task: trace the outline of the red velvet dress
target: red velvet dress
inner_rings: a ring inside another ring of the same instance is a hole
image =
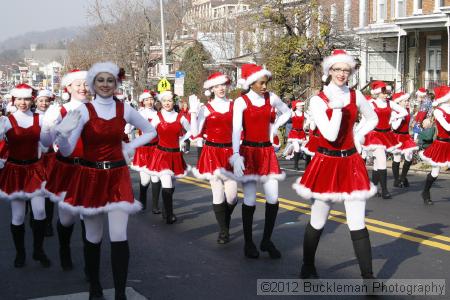
[[[178,114],[176,120],[173,122],[166,122],[163,117],[162,113],[158,111],[158,116],[160,121],[156,128],[159,139],[158,144],[154,152],[153,158],[147,167],[149,174],[155,176],[170,175],[178,177],[182,177],[186,175],[188,170],[188,166],[185,162],[179,147],[179,141],[180,133],[183,127],[181,123],[182,114]]]
[[[136,148],[136,149],[132,164],[131,164],[130,168],[136,171],[141,171],[148,172],[147,165],[150,164],[150,163],[153,158],[154,152],[158,143],[158,136],[154,137],[149,143],[143,146]],[[148,120],[151,124],[152,119],[148,119]]]
[[[392,109],[390,106],[390,101],[387,101],[387,105],[386,108],[379,108],[374,100],[372,104],[377,115],[379,119],[378,123],[375,129],[370,132],[366,135],[365,140],[363,147],[364,149],[369,151],[374,150],[378,148],[382,148],[389,152],[395,152],[401,145],[392,131],[389,122],[391,117]]]
[[[294,114],[294,117],[292,117],[292,128],[288,136],[288,141],[296,141],[300,143],[304,142],[306,139],[306,135],[303,129],[304,122],[305,118],[303,112],[301,116]]]
[[[271,114],[271,118],[270,123],[272,127],[275,124],[277,116],[276,111],[274,107],[272,107]],[[274,138],[273,136],[273,141],[272,145],[276,148],[280,148],[281,145],[280,142],[279,138],[276,132]]]
[[[197,168],[193,168],[192,172],[198,179],[211,179],[214,175],[219,177],[221,170],[231,171],[233,170],[229,162],[229,158],[233,155],[232,144],[232,132],[233,106],[233,102],[230,102],[228,112],[224,113],[217,112],[209,103],[206,106],[209,112],[203,127],[204,132],[207,137],[197,164]]]
[[[411,118],[411,117],[408,109],[408,114],[402,121],[398,129],[394,130],[393,131],[397,139],[397,142],[401,144],[400,148],[396,149],[403,154],[404,154],[410,151],[418,150],[418,147],[414,141],[411,137],[409,133],[409,126]]]
[[[79,159],[83,156],[83,145],[82,140],[83,139],[79,138],[72,154],[68,157],[63,157],[59,151],[55,153],[55,157],[54,166],[50,170],[46,170],[48,175],[48,180],[46,188],[51,193],[50,198],[57,199],[64,198],[68,192],[68,194],[73,194],[73,190],[77,188],[76,183],[76,177],[78,173],[78,169],[79,167],[78,163]],[[64,118],[67,114],[67,109],[63,106],[60,111],[62,118]]]
[[[6,140],[2,140],[1,142],[0,140],[0,161],[4,164],[6,162],[8,155],[8,146],[6,142]]]
[[[285,173],[281,172],[275,152],[269,138],[272,107],[270,103],[270,97],[268,93],[264,94],[265,102],[261,107],[254,106],[247,95],[241,95],[247,106],[243,113],[243,140],[240,149],[240,154],[244,159],[245,170],[243,176],[237,177],[231,172],[224,171],[227,176],[241,182],[254,181],[260,181],[264,182],[270,179],[274,179],[281,180],[285,178]]]
[[[304,175],[292,186],[301,197],[308,199],[312,198],[326,201],[339,202],[346,200],[365,200],[376,194],[376,188],[369,180],[366,168],[363,160],[360,155],[356,151],[353,138],[353,128],[357,117],[358,111],[356,103],[356,94],[354,90],[350,90],[351,96],[350,103],[342,109],[342,119],[337,139],[333,142],[328,141],[322,136],[318,138],[318,147],[315,155],[306,169]],[[323,92],[318,95],[328,104],[329,101]],[[326,112],[328,118],[331,118],[333,109],[328,108]],[[347,150],[348,156],[335,155],[330,153],[340,153]]]
[[[86,215],[92,215],[119,209],[129,213],[138,212],[141,208],[141,204],[134,199],[131,183],[131,179],[128,167],[124,159],[122,151],[122,145],[123,129],[126,123],[124,117],[124,104],[120,102],[116,102],[116,116],[109,120],[99,118],[92,103],[85,103],[86,107],[89,113],[89,120],[84,126],[81,137],[84,148],[89,151],[84,151],[82,158],[84,162],[95,163],[101,163],[106,162],[119,163],[123,162],[123,166],[108,168],[110,169],[99,168],[83,165],[79,167],[75,184],[77,188],[67,193],[65,200],[60,204],[63,208],[67,208]]]
[[[33,125],[27,128],[23,128],[19,126],[13,114],[7,116],[11,124],[12,128],[6,132],[6,138],[9,151],[9,155],[4,167],[0,173],[0,199],[7,200],[29,200],[34,197],[41,196],[46,197],[45,184],[45,170],[41,159],[38,158],[38,151],[41,129],[39,123],[39,114],[33,114]]]
[[[450,131],[446,131],[438,121],[436,121],[437,133],[437,137],[430,146],[420,153],[421,158],[425,161],[434,166],[450,167]],[[446,121],[450,124],[450,114],[446,113],[442,108],[437,108],[442,112]]]
[[[301,150],[305,153],[310,156],[314,156],[317,150],[320,134],[320,132],[318,128],[316,127],[314,130],[310,130],[309,135],[309,139],[301,146]]]

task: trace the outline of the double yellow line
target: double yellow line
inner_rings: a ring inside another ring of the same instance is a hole
[[[370,218],[365,218],[367,229],[371,231],[397,238],[399,238],[414,242],[431,247],[447,251],[450,251],[450,237],[403,226]],[[311,211],[311,205],[279,197],[280,207],[288,210],[310,215]],[[191,177],[184,177],[178,181],[208,189],[212,189],[211,188],[208,182]],[[332,210],[330,212],[329,220],[341,223],[346,225],[346,217],[344,212]],[[265,203],[264,193],[257,193],[257,202]],[[237,195],[242,198],[243,194],[240,190]]]

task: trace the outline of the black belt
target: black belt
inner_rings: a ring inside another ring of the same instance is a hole
[[[95,162],[87,161],[83,159],[80,160],[80,165],[91,168],[100,169],[112,169],[122,167],[127,165],[126,161],[125,160],[115,161],[101,161]]]
[[[169,152],[180,152],[180,149],[178,148],[168,148],[158,145],[157,144],[157,148],[162,151]]]
[[[271,142],[270,141],[264,142],[257,142],[245,141],[246,140],[242,141],[242,145],[244,146],[257,147],[267,147],[272,146]]]
[[[397,130],[393,130],[394,133],[399,134],[409,134],[409,132],[408,131],[404,131],[402,132]]]
[[[7,158],[7,162],[9,162],[20,165],[27,165],[32,164],[40,160],[37,158],[29,160],[20,160],[9,157]]]
[[[352,148],[347,150],[331,150],[326,148],[320,147],[318,147],[317,151],[322,154],[329,156],[342,157],[347,157],[357,153],[357,152],[356,148]]]
[[[71,158],[69,157],[65,157],[60,155],[56,155],[56,159],[59,161],[69,164],[76,165],[80,165],[82,159],[78,157]]]
[[[148,143],[143,146],[145,146],[149,147],[150,146],[155,146],[159,143],[157,142],[153,142],[155,143]]]
[[[216,143],[209,141],[205,141],[205,145],[206,145],[214,147],[223,148],[227,148],[232,147],[232,143]]]
[[[389,129],[391,128],[385,129],[374,128],[374,131],[381,132],[388,132],[392,129]]]
[[[437,140],[440,141],[446,142],[450,142],[450,138],[443,138],[437,137]]]

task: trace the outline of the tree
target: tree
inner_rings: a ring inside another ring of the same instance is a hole
[[[208,71],[204,68],[204,64],[211,62],[211,56],[204,48],[201,43],[195,42],[191,47],[187,49],[182,60],[181,69],[186,72],[186,75],[184,83],[184,89],[186,94],[189,95],[194,94],[199,95],[203,94],[203,82],[207,79],[208,75]]]

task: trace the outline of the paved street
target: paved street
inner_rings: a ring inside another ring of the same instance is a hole
[[[279,260],[271,260],[265,253],[257,260],[245,259],[243,253],[243,241],[240,205],[236,208],[232,221],[232,241],[226,245],[216,245],[217,227],[211,207],[211,197],[208,183],[190,177],[180,180],[177,184],[175,194],[175,210],[180,222],[170,226],[162,222],[160,215],[154,215],[147,211],[131,217],[128,230],[131,250],[128,285],[138,293],[149,299],[256,299],[256,279],[261,278],[298,278],[304,228],[309,219],[310,203],[300,199],[290,187],[299,173],[287,170],[287,179],[280,184],[280,209],[273,240],[284,256]],[[420,191],[425,177],[425,173],[412,173],[410,177],[411,187],[407,190],[391,188],[393,200],[369,199],[367,207],[367,226],[370,231],[373,250],[375,276],[379,278],[407,278],[412,279],[441,278],[450,279],[448,268],[450,264],[450,175],[443,175],[438,179],[432,191],[435,206],[425,207],[420,197]],[[73,256],[76,267],[72,272],[63,272],[59,267],[56,236],[46,240],[45,248],[52,258],[53,266],[49,269],[43,269],[31,259],[32,242],[31,231],[27,225],[27,265],[22,269],[13,269],[14,249],[9,231],[10,211],[7,204],[0,203],[0,216],[3,221],[0,227],[0,274],[2,274],[0,299],[26,299],[86,292],[88,287],[84,280],[82,269],[82,244],[80,238],[80,228],[77,224],[73,237]],[[359,272],[345,220],[343,205],[335,205],[322,237],[316,257],[318,271],[322,278],[359,278]],[[108,238],[106,234],[103,244],[101,272],[103,288],[110,289],[113,285],[110,263]],[[259,244],[264,224],[264,207],[258,202],[254,223],[254,240]],[[136,172],[132,172],[136,196],[138,189],[138,178]],[[281,161],[282,168],[289,168],[294,162]],[[196,148],[188,157],[188,161],[192,163]],[[51,299],[70,299],[61,296]]]

